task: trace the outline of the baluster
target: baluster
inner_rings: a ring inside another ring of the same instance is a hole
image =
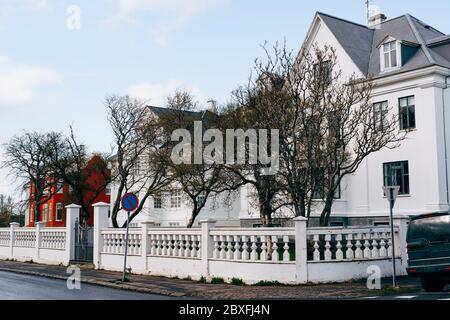
[[[255,236],[251,236],[251,249],[250,260],[255,261],[257,260],[257,243],[256,245],[257,237]]]
[[[184,257],[185,255],[185,236],[183,235],[179,235],[179,245],[180,243],[179,255],[180,257]]]
[[[267,249],[266,236],[261,236],[261,249],[260,260],[263,261],[267,261]]]
[[[371,254],[372,258],[378,258],[379,256],[379,250],[378,245],[379,233],[373,233],[372,236],[372,250]]]
[[[336,249],[336,260],[343,260],[344,256],[343,258],[342,243],[342,234],[338,234],[337,236],[336,234],[336,242],[337,240]]]
[[[239,260],[241,259],[240,244],[240,237],[236,235],[235,234],[233,241],[234,239],[235,246],[234,244],[234,248],[233,259],[235,260]]]
[[[284,262],[288,262],[290,261],[290,257],[289,248],[290,250],[289,243],[289,236],[283,236],[283,240],[284,244],[283,249],[284,249],[283,256],[283,260]]]
[[[272,246],[271,257],[272,261],[278,262],[279,261],[278,248],[278,236],[272,236]]]
[[[320,261],[320,253],[319,248],[320,250],[319,239],[319,235],[314,235],[313,238],[314,245],[313,246],[314,250],[313,255],[313,260],[316,261]]]
[[[228,260],[232,260],[233,258],[233,249],[232,238],[231,236],[227,236],[227,246],[226,259]]]
[[[157,247],[156,255],[161,256],[162,254],[162,249],[161,244],[162,246],[162,240],[161,242],[162,235],[158,235],[160,234],[156,235],[156,239]]]
[[[191,246],[192,244],[190,240],[191,239],[190,235],[186,235],[185,237],[186,243],[185,241],[186,245],[185,256],[187,258],[191,256]]]
[[[347,246],[346,255],[346,259],[354,259],[353,242],[352,244],[353,236],[352,234],[347,234],[346,237],[346,248]]]
[[[355,258],[357,259],[361,259],[363,256],[363,252],[361,248],[362,246],[361,242],[362,236],[361,234],[357,234],[356,237],[356,243]]]
[[[325,250],[324,257],[326,261],[328,261],[332,260],[332,253],[330,249],[331,247],[330,240],[331,242],[331,235],[327,234],[326,236],[325,234]]]
[[[191,240],[191,244],[192,248],[190,257],[192,258],[196,258],[197,256],[197,252],[196,237],[198,236],[194,235],[192,235],[190,236]]]
[[[370,259],[371,257],[370,243],[369,240],[370,238],[370,234],[365,234],[364,237],[365,241],[364,242],[364,248],[363,255],[364,259]]]
[[[383,232],[381,235],[380,245],[379,256],[382,257],[387,257],[386,242],[385,243],[386,234]]]
[[[178,257],[179,255],[179,235],[173,235],[174,246],[173,251],[173,255],[174,257]]]
[[[202,241],[201,240],[201,236],[199,235],[197,235],[197,248],[198,248],[197,252],[197,256],[195,257],[200,258],[201,258],[201,251],[202,253],[201,245]]]
[[[166,234],[167,240],[167,256],[173,256],[173,235],[169,234],[167,236]]]
[[[218,236],[214,235],[213,238],[214,246],[213,257],[214,259],[218,259],[219,257],[219,249]]]
[[[248,239],[246,235],[242,236],[242,260],[249,260],[248,243]]]
[[[393,254],[392,244],[392,240],[390,236],[390,235],[389,233],[388,246],[388,257],[392,258]]]
[[[220,246],[220,259],[226,259],[226,245],[225,240],[226,240],[225,236],[221,235],[220,238],[221,245]]]

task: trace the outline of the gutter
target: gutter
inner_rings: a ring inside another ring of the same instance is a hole
[[[442,89],[442,104],[443,120],[444,140],[445,162],[445,167],[446,175],[445,173],[446,181],[446,190],[447,204],[450,205],[449,184],[449,176],[448,163],[447,132],[446,126],[445,97],[445,90],[448,89],[449,85],[448,80],[450,76],[445,76],[445,84],[443,88]]]

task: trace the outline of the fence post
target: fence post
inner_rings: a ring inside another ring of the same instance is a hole
[[[101,202],[93,205],[94,209],[94,223],[93,246],[93,262],[96,269],[101,268],[101,251],[103,247],[103,239],[101,235],[101,230],[109,227],[109,218],[108,216],[110,205],[106,203]]]
[[[80,208],[82,207],[74,204],[72,204],[65,207],[66,209],[66,254],[65,263],[69,265],[71,261],[75,259],[75,244],[76,240],[75,237],[76,235],[75,228],[78,227],[77,224],[79,222],[80,214]]]
[[[41,238],[41,231],[45,226],[46,223],[44,222],[36,222],[35,225],[36,238],[35,247],[35,262],[38,262],[40,258],[40,254]]]
[[[406,267],[407,269],[407,259],[408,261],[407,254],[406,244],[407,238],[407,232],[408,226],[410,219],[408,216],[397,216],[393,218],[394,222],[394,225],[399,227],[398,237],[396,239],[396,253],[400,255],[401,259],[401,264],[400,275],[407,275]]]
[[[214,244],[210,236],[210,230],[215,226],[216,222],[217,221],[209,219],[200,221],[201,227],[201,257],[203,269],[204,278],[208,279],[210,275],[209,264],[209,258],[212,254],[214,248]]]
[[[14,230],[20,226],[20,225],[21,224],[13,222],[15,223],[10,223],[10,243],[9,241],[10,248],[10,252],[9,257],[10,259],[14,259],[14,253],[15,235]]]
[[[141,243],[141,253],[143,261],[142,263],[144,270],[144,272],[148,272],[148,266],[147,255],[149,251],[148,231],[150,227],[154,225],[154,222],[149,219],[141,222],[141,233],[142,231],[141,238],[142,236]]]
[[[308,282],[307,247],[307,225],[308,219],[304,217],[294,217],[295,231],[295,250],[296,272],[296,282],[300,284],[304,284]]]

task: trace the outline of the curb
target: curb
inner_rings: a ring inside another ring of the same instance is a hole
[[[186,293],[181,293],[165,290],[153,289],[138,287],[127,284],[121,284],[113,282],[98,280],[91,278],[85,278],[81,277],[81,283],[90,284],[122,290],[127,291],[166,296],[179,298],[186,297]],[[29,275],[47,278],[52,279],[63,280],[67,280],[69,277],[64,276],[45,273],[26,270],[20,270],[0,267],[0,271],[14,273],[18,274]]]

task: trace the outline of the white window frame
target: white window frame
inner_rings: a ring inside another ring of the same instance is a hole
[[[162,195],[155,195],[153,198],[153,208],[156,209],[162,209],[162,205],[163,201],[162,200]]]
[[[56,185],[57,190],[57,194],[63,194],[64,184],[64,180],[60,179],[57,182],[57,187]]]
[[[179,191],[173,191],[171,194],[170,202],[171,204],[171,208],[173,209],[177,209],[181,208],[181,192]]]
[[[105,188],[105,194],[109,196],[111,195],[111,183],[108,183]]]
[[[382,72],[386,72],[396,70],[401,68],[401,43],[393,38],[389,38],[389,39],[382,43],[379,50],[380,50],[380,62],[381,70]],[[389,51],[385,51],[385,46],[393,43],[395,44],[396,56],[396,66],[392,66],[392,59],[391,52],[395,49],[390,49]],[[386,66],[385,61],[385,53],[389,53],[389,66]]]
[[[64,208],[62,203],[56,203],[55,217],[55,221],[59,222],[63,221],[63,212]],[[61,217],[62,218],[58,219],[58,210],[62,210],[61,211]],[[60,206],[60,209],[59,208]]]

